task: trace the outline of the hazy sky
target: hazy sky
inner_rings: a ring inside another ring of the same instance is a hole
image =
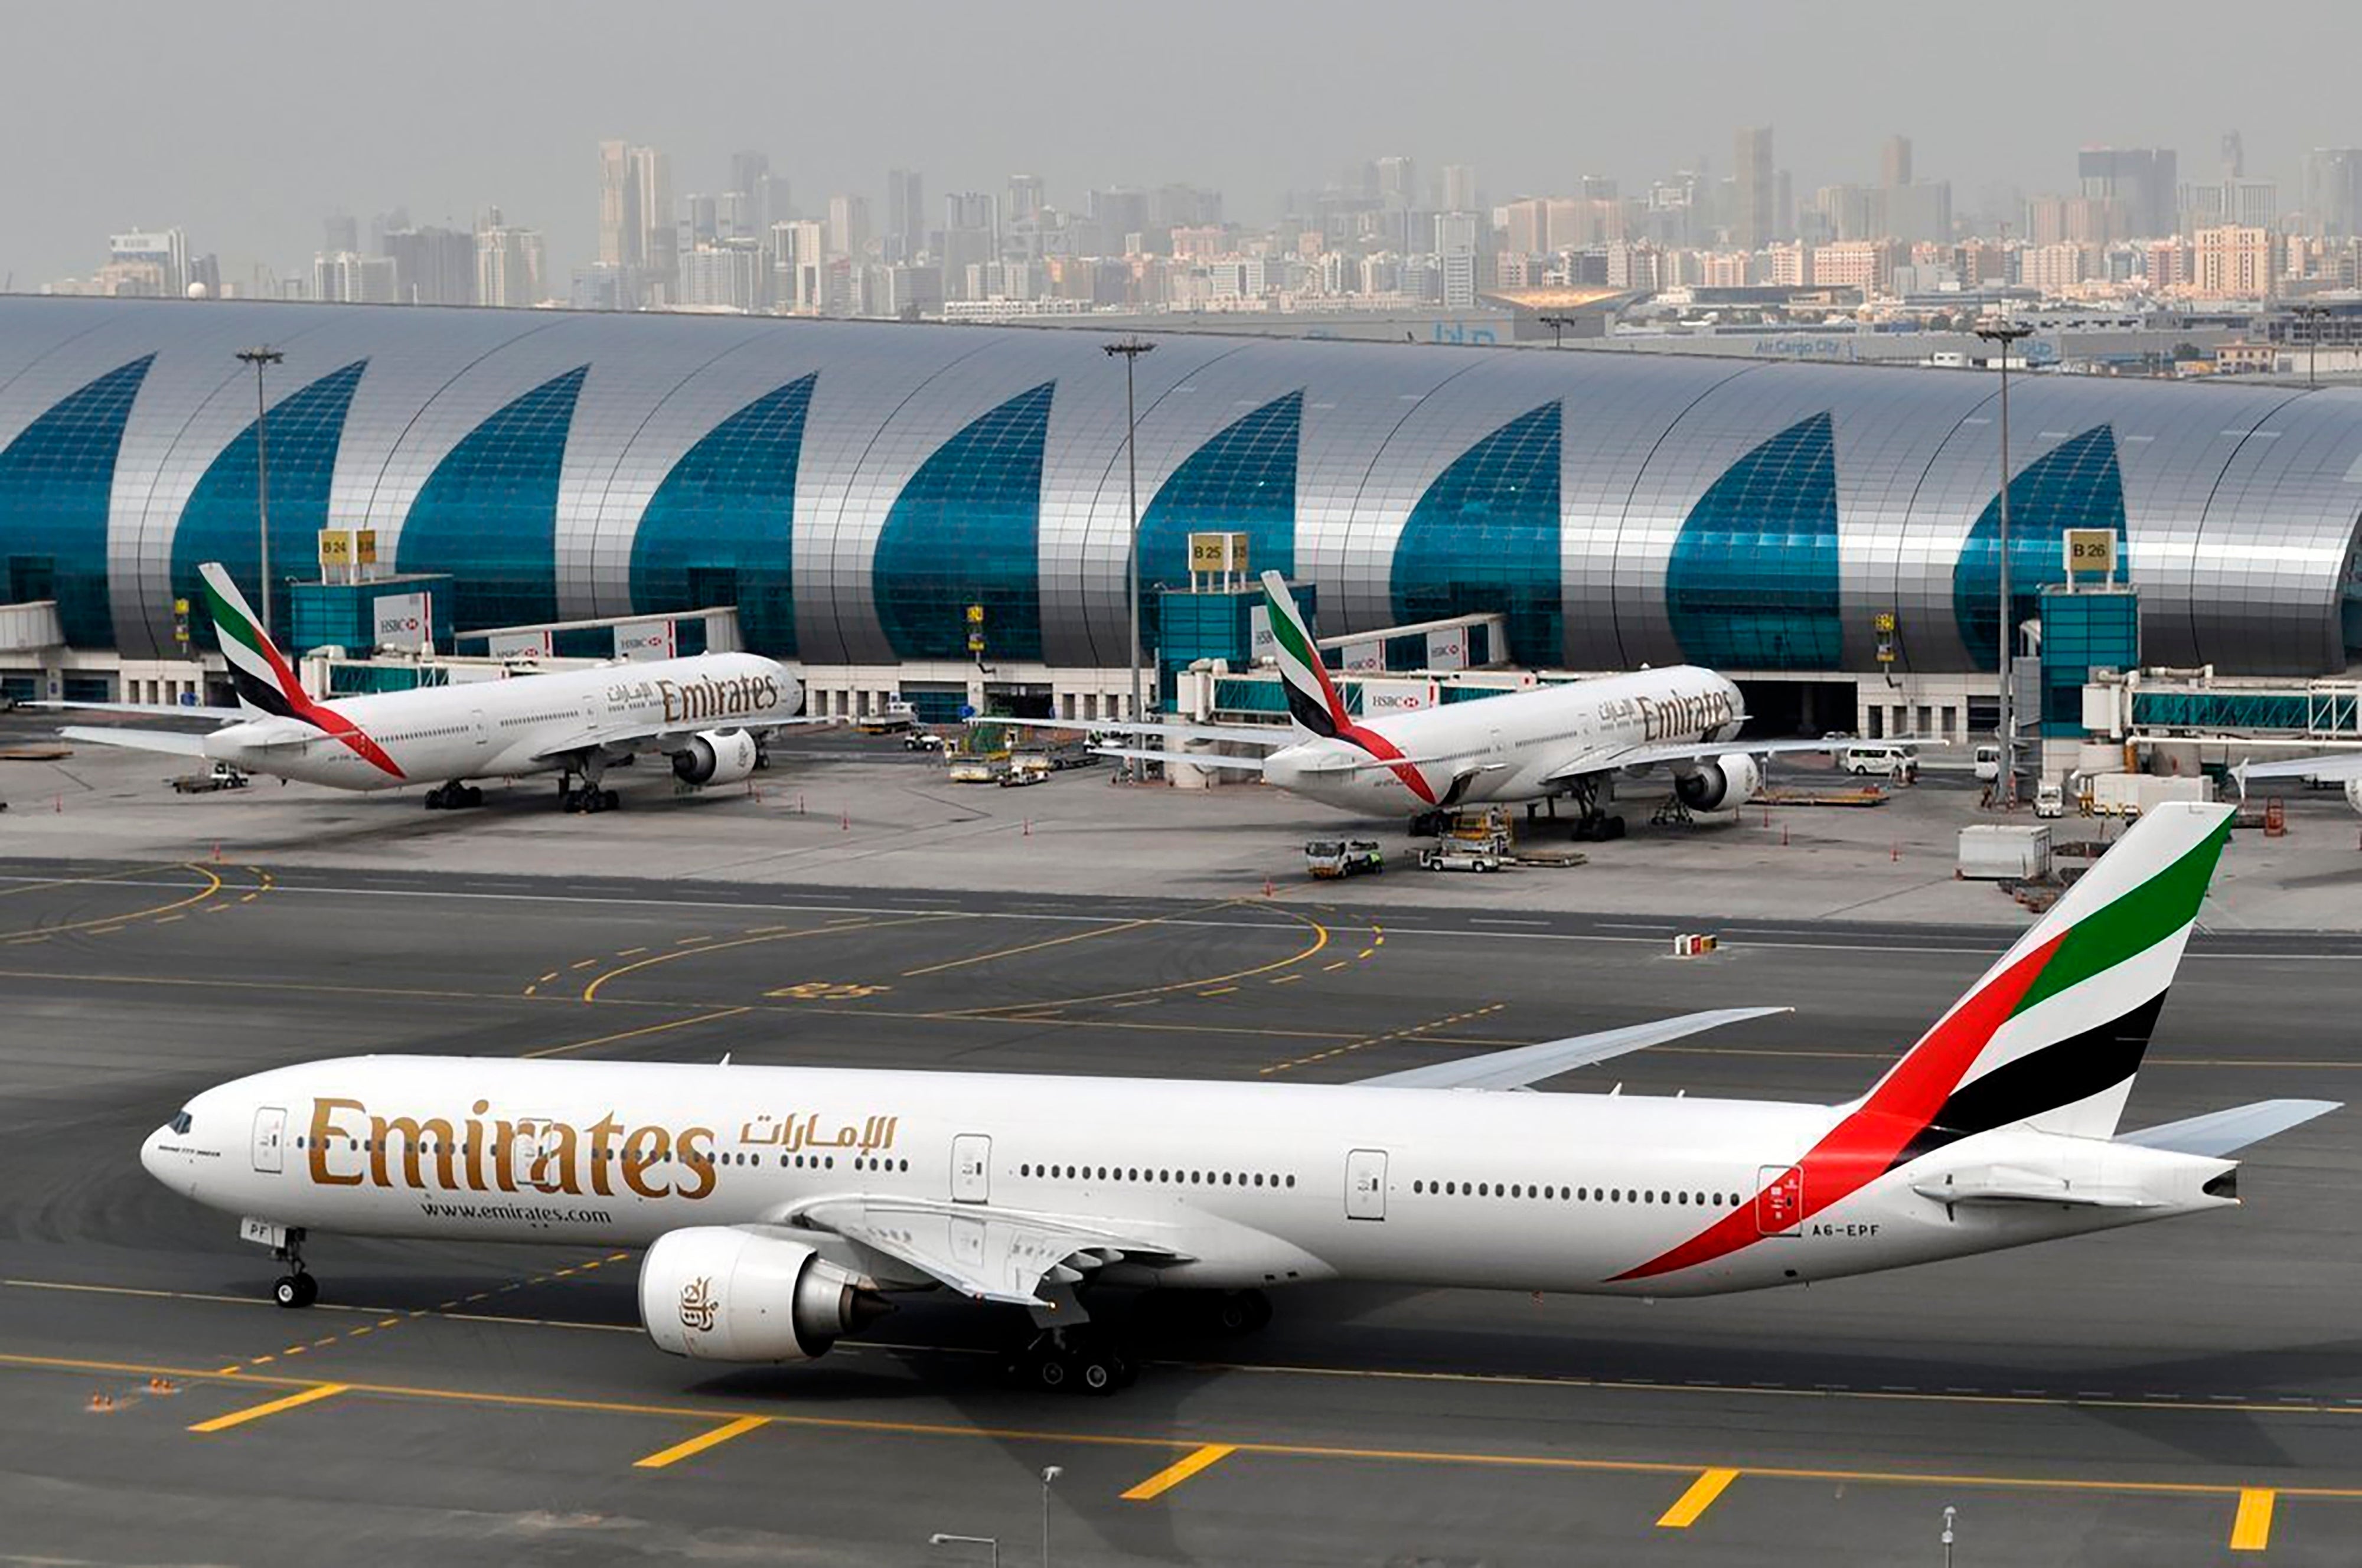
[[[2177,147],[2185,177],[2212,174],[2222,131],[2244,131],[2250,173],[2279,178],[2290,207],[2306,148],[2362,143],[2362,104],[2334,75],[2362,49],[2362,3],[2291,0],[2246,12],[2209,3],[1792,4],[1438,6],[1430,0],[1195,0],[1151,5],[815,5],[633,0],[200,6],[129,3],[13,7],[0,78],[0,269],[20,290],[96,269],[111,229],[179,224],[236,279],[255,260],[308,266],[325,214],[407,206],[415,221],[465,224],[486,204],[546,232],[557,286],[594,243],[596,140],[617,136],[668,150],[679,193],[721,188],[732,149],[766,149],[807,213],[841,189],[881,198],[887,167],[922,169],[931,209],[948,189],[998,191],[1013,170],[1044,175],[1053,204],[1078,208],[1089,185],[1187,181],[1220,189],[1233,218],[1267,221],[1285,189],[1324,182],[1351,162],[1391,152],[1475,165],[1490,199],[1562,189],[1584,171],[1617,176],[1630,190],[1703,154],[1727,173],[1734,127],[1770,122],[1801,198],[1820,183],[1875,178],[1877,141],[1896,129],[1913,137],[1921,175],[1949,177],[1964,210],[1989,182],[2071,190],[2074,148],[2087,142]],[[2309,86],[2303,61],[2333,68]]]

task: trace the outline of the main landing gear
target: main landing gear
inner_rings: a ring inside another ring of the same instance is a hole
[[[273,1249],[273,1257],[288,1264],[291,1270],[274,1282],[271,1292],[274,1302],[282,1309],[303,1309],[314,1305],[319,1297],[318,1280],[305,1270],[301,1255],[301,1245],[304,1233],[299,1227],[287,1231],[285,1243]]]
[[[427,810],[451,810],[476,807],[482,803],[482,790],[459,780],[430,789],[425,796],[425,803]]]
[[[602,778],[607,767],[613,765],[594,751],[586,756],[580,767],[570,767],[561,773],[557,785],[557,801],[561,811],[568,813],[594,813],[619,809],[621,802],[618,792],[602,787]]]
[[[1092,1324],[1074,1328],[1041,1331],[1018,1354],[1010,1369],[1021,1384],[1045,1391],[1109,1396],[1137,1379],[1138,1364],[1120,1347],[1112,1334]]]
[[[1579,813],[1571,834],[1576,842],[1607,842],[1626,837],[1626,823],[1623,816],[1604,812],[1599,803],[1599,784],[1595,778],[1582,778],[1575,780],[1570,791]]]

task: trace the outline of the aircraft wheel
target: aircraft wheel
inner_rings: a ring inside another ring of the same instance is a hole
[[[1106,1351],[1095,1348],[1077,1353],[1074,1358],[1072,1387],[1075,1392],[1098,1397],[1110,1396],[1120,1386],[1120,1359]]]
[[[472,786],[464,788],[462,803],[467,807],[473,808],[482,805],[483,795],[480,788]]]
[[[1268,1324],[1272,1315],[1272,1309],[1267,1296],[1260,1290],[1248,1289],[1223,1293],[1211,1301],[1209,1315],[1212,1326],[1225,1335],[1242,1335],[1257,1331]]]
[[[297,1273],[281,1276],[272,1286],[272,1299],[280,1308],[292,1309],[307,1308],[317,1300],[317,1283],[309,1274]]]
[[[1626,820],[1620,815],[1610,815],[1605,819],[1603,837],[1607,840],[1623,840],[1628,833]]]
[[[1029,1368],[1030,1381],[1044,1391],[1054,1392],[1065,1391],[1071,1380],[1069,1365],[1064,1356],[1053,1349],[1033,1355]]]
[[[603,811],[611,811],[620,808],[620,796],[614,790],[607,790],[601,792],[600,809]]]

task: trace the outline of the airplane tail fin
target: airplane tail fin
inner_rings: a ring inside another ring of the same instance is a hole
[[[2052,1132],[2103,1138],[2113,1135],[2231,826],[2232,806],[2175,801],[2151,811],[2133,828],[1937,1022],[1871,1092],[1860,1110],[1901,1123],[1897,1164],[1960,1137],[2021,1122]]]
[[[1280,572],[1269,569],[1262,574],[1268,613],[1293,731],[1299,739],[1313,737],[1332,738],[1352,726],[1341,699],[1325,668],[1308,629]]]
[[[204,562],[199,567],[206,602],[241,710],[249,714],[292,718],[312,704],[291,664],[261,628],[253,613],[224,567],[218,562]]]

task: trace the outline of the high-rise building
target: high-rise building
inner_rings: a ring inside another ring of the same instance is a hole
[[[2089,200],[2115,202],[2123,222],[2132,237],[2153,237],[2177,231],[2179,187],[2176,153],[2170,149],[2121,149],[2096,147],[2082,149],[2077,156],[2081,193]]]
[[[2362,148],[2313,149],[2305,157],[2303,173],[2303,210],[2312,235],[2340,237],[2362,234]]]
[[[1762,248],[1776,237],[1777,205],[1777,179],[1773,160],[1773,132],[1771,127],[1740,128],[1734,139],[1735,170],[1729,227],[1732,247],[1744,252]]]
[[[109,236],[109,266],[148,278],[152,268],[152,287],[157,295],[178,298],[184,293],[189,281],[189,259],[185,232],[176,226],[160,231],[131,231]]]
[[[829,204],[829,245],[833,254],[859,258],[870,241],[868,199],[856,194],[838,194],[831,196]]]
[[[477,302],[484,305],[501,307],[527,307],[539,304],[545,296],[545,246],[540,231],[506,226],[499,208],[491,208],[477,231]]]
[[[745,193],[753,193],[763,182],[770,177],[770,161],[767,153],[752,150],[743,150],[732,154],[730,160],[731,189]]]
[[[669,287],[675,276],[679,246],[671,190],[668,157],[660,151],[614,139],[600,142],[601,196],[598,259],[601,264],[638,271],[657,292]]]
[[[1881,185],[1889,190],[1910,185],[1913,182],[1913,149],[1910,138],[1898,133],[1884,138],[1881,148]]]
[[[2223,177],[2228,182],[2245,178],[2246,172],[2242,133],[2235,129],[2224,131],[2220,141],[2220,153]]]
[[[1379,158],[1374,162],[1375,193],[1385,206],[1398,209],[1415,204],[1418,200],[1416,160],[1412,157],[1398,155]]]
[[[2192,240],[2193,289],[2202,298],[2246,299],[2266,297],[2275,291],[2272,237],[2268,229],[2227,225],[2198,231]]]
[[[1041,176],[1028,173],[1010,174],[1008,182],[1006,218],[1011,225],[1038,222],[1045,205],[1044,183]]]
[[[396,304],[395,264],[390,257],[363,255],[352,249],[319,252],[315,258],[312,299],[324,302],[353,304]]]
[[[393,298],[401,304],[464,305],[476,303],[476,237],[470,233],[440,226],[411,227],[406,226],[383,229],[379,238],[379,251],[393,264]]]
[[[1440,177],[1440,208],[1447,212],[1473,212],[1479,205],[1476,171],[1473,165],[1462,163],[1443,165]]]
[[[886,230],[884,237],[888,262],[911,262],[925,248],[927,222],[923,199],[923,177],[918,171],[890,170],[888,178]]]
[[[1474,305],[1480,229],[1478,215],[1471,211],[1447,211],[1434,215],[1434,247],[1440,281],[1440,302],[1446,309],[1466,309]]]
[[[766,302],[762,248],[750,238],[701,244],[681,253],[679,304],[688,307],[716,310],[753,311]]]
[[[331,215],[324,220],[324,251],[330,253],[344,252],[352,253],[360,251],[358,220],[350,215],[339,212]]]

